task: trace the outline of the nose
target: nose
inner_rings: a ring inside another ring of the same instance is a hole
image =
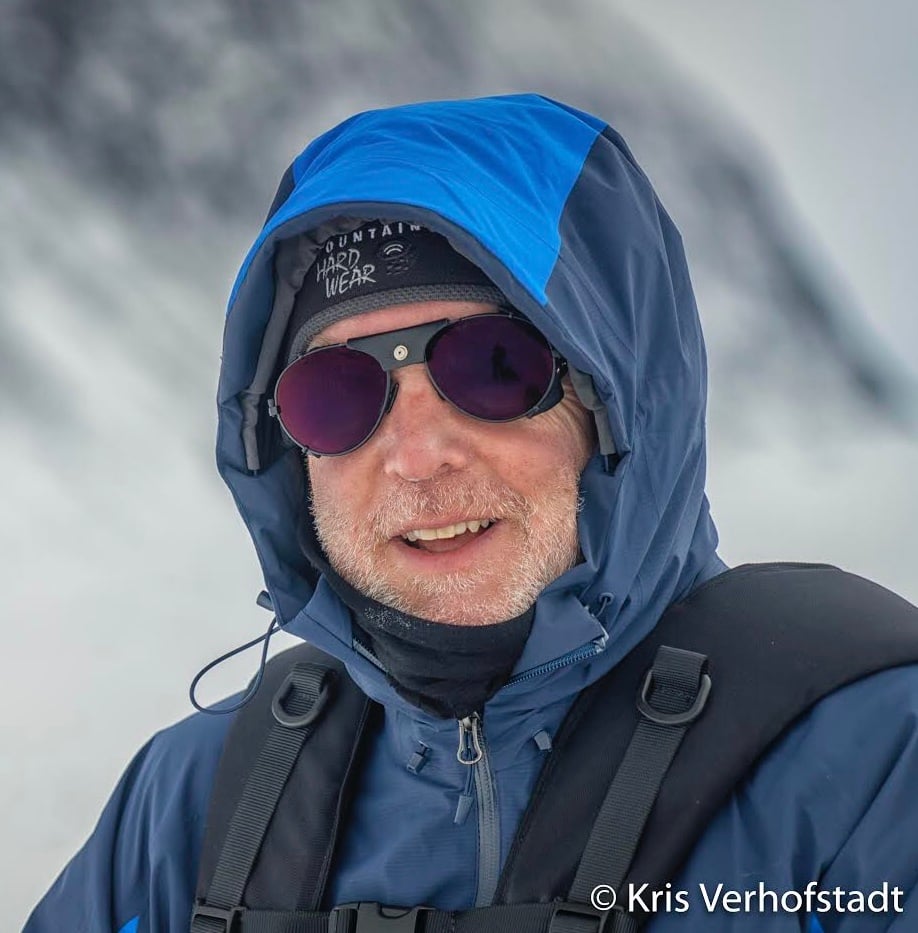
[[[393,374],[397,387],[397,394],[390,410],[384,417],[374,439],[382,452],[384,473],[411,482],[424,481],[467,466],[471,456],[468,440],[468,419],[440,397],[430,380],[423,365],[415,364],[398,369]]]

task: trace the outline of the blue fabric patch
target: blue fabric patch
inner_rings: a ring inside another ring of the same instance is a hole
[[[245,260],[229,300],[232,305],[256,255],[275,229],[312,210],[326,205],[368,202],[413,205],[436,213],[472,233],[487,250],[499,257],[517,280],[540,302],[560,248],[558,224],[564,203],[603,124],[599,119],[532,94],[476,100],[423,103],[359,114],[315,140],[293,163],[295,190],[272,217]]]
[[[138,933],[139,927],[139,916],[132,919],[125,924],[118,933]]]
[[[810,920],[810,924],[809,928],[808,933],[824,933],[823,928],[815,916],[811,916]]]

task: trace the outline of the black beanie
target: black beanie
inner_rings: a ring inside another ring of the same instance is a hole
[[[454,250],[444,236],[409,222],[376,220],[364,224],[350,232],[332,235],[321,245],[317,258],[307,272],[295,300],[282,351],[283,364],[287,365],[306,351],[312,339],[324,328],[347,317],[398,304],[439,300],[475,301],[503,305],[508,303],[503,294],[479,268]]]

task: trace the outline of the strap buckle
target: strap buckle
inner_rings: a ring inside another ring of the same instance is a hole
[[[221,908],[204,903],[194,903],[191,919],[191,933],[228,933],[235,933],[238,929],[237,923],[240,919],[245,909],[241,907]],[[223,927],[216,930],[212,924],[198,921],[216,920],[223,923]]]
[[[329,933],[421,933],[423,925],[422,918],[431,912],[432,908],[421,906],[411,908],[386,906],[375,902],[359,902],[339,906],[332,909],[329,915]]]
[[[559,902],[555,907],[549,922],[548,933],[554,933],[557,929],[557,922],[559,918],[567,919],[565,926],[569,929],[573,926],[583,933],[606,933],[607,927],[614,930],[616,912],[622,912],[622,908],[617,905],[609,909],[601,910],[591,905],[571,902]],[[585,921],[593,921],[596,925],[588,928]]]

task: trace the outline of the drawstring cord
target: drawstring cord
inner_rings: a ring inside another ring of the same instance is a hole
[[[190,684],[189,700],[197,711],[210,715],[222,715],[236,712],[250,701],[257,691],[262,681],[266,664],[270,640],[282,628],[277,621],[273,616],[266,632],[244,644],[231,650],[205,665],[196,675]],[[205,707],[198,703],[195,694],[200,680],[211,670],[226,660],[259,644],[263,644],[258,670],[249,688],[240,700],[228,707]],[[256,601],[260,607],[272,610],[273,606],[269,594],[262,590]]]

